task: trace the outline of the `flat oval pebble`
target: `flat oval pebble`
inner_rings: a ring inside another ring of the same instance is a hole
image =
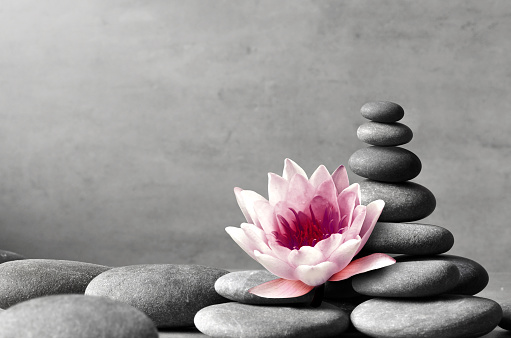
[[[438,295],[449,291],[455,287],[459,279],[459,272],[456,266],[452,263],[444,261],[424,261],[420,262],[399,262],[389,266],[354,276],[352,281],[353,287],[356,292],[369,296],[378,297],[422,297]]]
[[[399,105],[395,103],[388,101],[378,101],[374,102],[369,102],[363,105],[360,111],[362,116],[372,121],[378,122],[382,122],[386,123],[398,121],[403,118],[404,114],[403,108]]]
[[[376,146],[396,146],[408,143],[413,139],[413,131],[407,126],[398,122],[392,123],[371,122],[373,121],[362,124],[357,130],[357,136],[359,140],[368,144]]]
[[[6,262],[16,260],[20,260],[25,259],[25,257],[19,254],[12,252],[4,250],[0,250],[0,264]]]
[[[81,295],[55,295],[29,300],[16,305],[0,313],[0,337],[7,338],[88,338],[92,337],[125,338],[158,338],[158,333],[152,321],[140,311],[126,304],[114,301],[101,297],[93,297]]]
[[[351,315],[352,324],[361,332],[372,337],[406,338],[410,337],[435,338],[448,337],[452,338],[463,337],[479,337],[492,331],[498,324],[502,316],[502,310],[498,303],[488,299],[470,296],[456,295],[443,295],[439,297],[411,299],[393,299],[377,298],[366,301],[355,308]]]
[[[195,314],[201,309],[210,305],[226,302],[227,300],[215,291],[214,284],[218,278],[228,273],[228,271],[220,269],[198,265],[152,264],[137,265],[114,268],[99,275],[91,281],[85,292],[86,295],[103,296],[132,305],[146,314],[152,319],[157,327],[162,328],[192,326]]]
[[[420,159],[415,154],[408,150],[397,147],[386,147],[372,146],[366,148],[360,149],[351,155],[348,163],[351,170],[356,174],[362,177],[377,181],[394,183],[395,182],[404,182],[413,179],[420,173],[422,166]]]
[[[256,286],[272,280],[278,279],[279,277],[272,274],[266,270],[250,270],[248,271],[238,271],[229,273],[220,277],[215,283],[215,289],[218,294],[230,300],[240,302],[240,303],[261,305],[262,304],[277,304],[310,303],[312,300],[314,292],[312,291],[305,295],[293,298],[266,298],[254,295],[248,292],[249,289]]]
[[[475,295],[484,289],[487,285],[489,281],[489,276],[485,268],[478,263],[470,259],[463,257],[452,255],[438,255],[434,256],[421,257],[415,256],[398,256],[394,258],[399,262],[421,262],[431,260],[440,260],[452,263],[456,265],[459,271],[460,275],[459,281],[456,285],[450,292],[454,294],[471,295]]]
[[[371,235],[362,250],[365,253],[376,253],[378,252],[396,254],[421,255],[432,255],[444,253],[451,249],[454,243],[454,236],[450,231],[440,226],[434,225],[415,223],[399,223],[377,222]]]
[[[5,309],[20,302],[30,299],[43,296],[59,294],[68,294],[72,293],[83,294],[87,286],[92,279],[101,273],[111,268],[108,267],[89,263],[61,260],[39,259],[25,259],[12,261],[0,264],[0,307]]]
[[[380,222],[413,222],[424,218],[430,215],[436,207],[436,200],[432,192],[423,186],[419,184],[411,182],[397,183],[386,183],[370,180],[365,180],[360,183],[362,204],[366,205],[375,200],[381,199],[385,202],[385,206],[379,218]]]
[[[349,325],[349,317],[344,311],[337,307],[324,302],[318,308],[259,305],[251,305],[232,302],[206,307],[197,313],[194,320],[196,327],[203,333],[212,337],[223,337],[265,338],[276,337],[282,338],[289,337],[313,337],[318,338],[335,336],[345,331]]]

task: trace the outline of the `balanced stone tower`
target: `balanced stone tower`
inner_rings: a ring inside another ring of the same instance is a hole
[[[487,271],[479,264],[467,258],[444,254],[454,245],[454,238],[451,232],[440,226],[415,222],[430,215],[436,207],[436,200],[432,192],[423,186],[410,181],[419,175],[422,168],[421,161],[413,152],[397,146],[409,143],[413,136],[411,129],[398,121],[404,117],[404,109],[396,103],[381,101],[368,103],[361,107],[361,115],[371,121],[360,126],[357,132],[358,138],[371,146],[356,151],[350,158],[349,166],[354,173],[366,179],[360,183],[362,204],[367,204],[374,200],[381,199],[385,201],[385,207],[373,232],[362,252],[362,256],[376,252],[392,254],[397,261],[394,265],[355,276],[339,284],[330,283],[327,287],[327,295],[341,302],[352,297],[353,311],[350,318],[356,329],[370,336],[381,337],[477,337],[491,331],[499,322],[503,312],[495,301],[472,296],[485,288],[489,280]],[[335,292],[341,288],[352,291]]]

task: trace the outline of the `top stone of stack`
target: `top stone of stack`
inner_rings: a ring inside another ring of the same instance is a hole
[[[361,108],[361,115],[365,118],[375,122],[379,122],[388,123],[396,122],[403,118],[404,114],[404,109],[399,105],[395,103],[387,101],[377,101],[373,102],[369,102],[365,104]]]

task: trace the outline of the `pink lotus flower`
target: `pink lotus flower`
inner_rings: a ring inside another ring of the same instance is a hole
[[[269,172],[268,200],[254,191],[234,188],[236,199],[247,221],[239,227],[227,227],[226,231],[241,248],[254,259],[279,278],[252,288],[250,292],[256,295],[269,298],[282,298],[297,297],[305,294],[328,281],[337,281],[349,278],[354,275],[393,264],[395,260],[388,255],[377,253],[352,261],[353,257],[358,253],[367,241],[385,205],[382,200],[373,201],[367,206],[360,205],[360,188],[357,183],[350,185],[345,167],[341,166],[331,175],[323,165],[319,166],[309,179],[303,169],[290,159],[286,159],[282,177]]]

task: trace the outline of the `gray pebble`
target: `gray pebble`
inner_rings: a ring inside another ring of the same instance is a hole
[[[365,143],[377,146],[396,146],[405,144],[411,141],[413,137],[413,131],[407,126],[398,122],[394,123],[386,123],[374,122],[370,121],[360,126],[357,131],[357,135],[358,139]]]
[[[383,298],[377,298],[366,301],[355,308],[351,315],[351,319],[355,327],[363,333],[373,337],[405,338],[412,337],[435,338],[479,337],[490,332],[496,327],[502,316],[502,310],[498,303],[488,299],[470,296],[456,295],[443,295],[430,298],[389,299]]]
[[[408,150],[397,147],[384,147],[372,146],[366,148],[360,149],[351,155],[349,162],[350,169],[356,174],[365,178],[383,182],[402,182],[413,179],[420,173],[422,166],[420,159],[415,154]]]
[[[421,262],[431,260],[441,260],[455,264],[460,272],[460,278],[457,284],[450,292],[454,294],[471,295],[475,295],[484,289],[487,285],[489,281],[489,276],[485,268],[478,263],[470,259],[463,257],[452,255],[438,255],[434,256],[421,257],[415,256],[398,256],[394,258],[400,262],[412,262],[410,261]]]
[[[280,278],[265,270],[250,270],[248,271],[238,271],[229,273],[220,277],[215,283],[215,290],[222,296],[230,300],[242,303],[259,305],[266,304],[278,304],[309,303],[311,302],[314,294],[314,290],[303,296],[292,298],[266,298],[254,295],[248,292],[249,289],[256,286],[275,279]]]
[[[20,303],[0,313],[0,337],[7,338],[88,338],[92,337],[99,338],[158,338],[158,333],[152,321],[144,314],[138,310],[126,304],[114,301],[101,297],[93,297],[81,295],[56,295],[33,299]]]
[[[349,317],[344,311],[333,305],[323,302],[319,308],[260,305],[250,305],[233,302],[206,307],[199,311],[194,319],[195,325],[202,333],[212,337],[221,337],[268,338],[273,337],[277,338],[296,337],[328,337],[335,336],[345,331],[349,325]]]
[[[456,286],[459,279],[459,272],[456,266],[452,263],[444,261],[425,261],[421,262],[402,262],[354,276],[352,281],[353,287],[358,293],[375,297],[422,297],[438,295],[449,291]]]
[[[503,312],[503,316],[499,324],[500,327],[507,330],[511,330],[511,296],[508,296],[508,298],[504,300],[500,300],[497,302],[501,305]]]
[[[434,210],[436,206],[436,200],[432,192],[423,186],[419,184],[411,182],[397,183],[386,183],[370,180],[365,180],[360,183],[362,204],[366,205],[375,200],[381,199],[385,202],[385,206],[380,216],[379,221],[384,222],[413,222],[424,218],[430,215]]]
[[[375,227],[371,235],[362,250],[363,253],[376,253],[378,252],[396,254],[419,255],[432,255],[444,253],[451,249],[454,243],[454,236],[450,231],[442,227],[434,225],[415,223],[399,223],[377,222]]]
[[[12,252],[4,250],[0,250],[0,264],[6,262],[16,260],[20,260],[25,259],[25,257],[19,254]]]
[[[218,278],[229,272],[225,270],[197,265],[149,264],[145,265],[137,265],[114,268],[99,275],[91,281],[85,292],[85,295],[102,296],[126,303],[140,310],[150,317],[158,328],[163,328],[192,326],[194,315],[201,309],[207,306],[228,301],[223,297],[218,295],[214,288],[214,284]]]
[[[386,123],[398,121],[403,118],[404,114],[403,108],[399,105],[395,103],[387,101],[377,101],[375,102],[369,102],[365,104],[361,107],[361,115],[366,118],[372,121],[378,122],[382,122]]]
[[[37,259],[27,259],[11,261],[0,264],[0,307],[5,309],[13,305],[26,300],[43,296],[74,293],[83,294],[89,282],[96,276],[110,268],[105,266],[81,262],[61,260]]]

